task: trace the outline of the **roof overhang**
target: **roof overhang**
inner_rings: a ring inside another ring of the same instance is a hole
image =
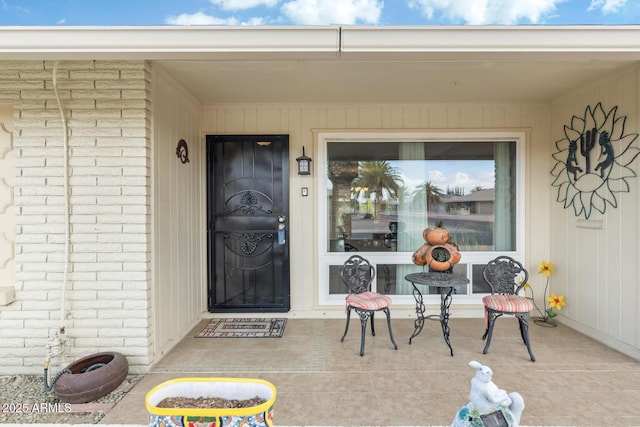
[[[546,102],[574,87],[640,61],[640,26],[505,26],[379,27],[330,25],[332,26],[244,27],[0,27],[0,58],[11,60],[147,60],[157,62],[204,102],[378,102],[463,101],[513,101]]]
[[[7,59],[43,59],[59,60],[84,58],[105,59],[188,60],[231,59],[251,58],[260,59],[286,59],[308,55],[331,58],[339,51],[339,28],[327,27],[168,27],[0,27],[0,54]]]
[[[145,27],[0,27],[0,52],[5,59],[75,59],[89,55],[98,59],[194,59],[241,58],[250,53],[272,58],[285,58],[303,55],[333,56],[342,55],[366,57],[372,54],[386,54],[396,57],[404,57],[408,54],[424,54],[431,58],[448,59],[462,55],[499,57],[513,59],[520,59],[552,54],[568,55],[575,57],[587,54],[609,59],[623,59],[630,55],[640,59],[640,26],[565,26],[559,27],[527,26],[454,26],[425,27],[307,26],[268,27],[252,26],[233,27],[195,26],[177,27],[169,26]]]

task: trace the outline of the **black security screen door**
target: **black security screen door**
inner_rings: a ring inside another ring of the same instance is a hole
[[[208,248],[209,286],[208,291],[209,311],[248,312],[287,312],[290,307],[289,250],[289,222],[288,157],[288,135],[247,136],[226,136],[207,136]]]

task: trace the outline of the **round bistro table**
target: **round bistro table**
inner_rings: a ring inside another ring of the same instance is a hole
[[[413,338],[417,336],[422,330],[426,319],[431,320],[439,320],[441,325],[445,342],[449,348],[453,357],[453,350],[450,341],[450,330],[448,325],[449,313],[454,288],[461,286],[467,286],[469,279],[463,274],[440,272],[422,272],[418,273],[412,273],[405,276],[405,280],[411,283],[413,287],[413,295],[416,302],[416,310],[417,318],[414,323],[415,327],[414,331],[409,340],[410,345]],[[422,292],[418,289],[418,285],[426,290],[434,289],[440,293],[441,299],[441,309],[440,314],[425,315],[425,307]]]

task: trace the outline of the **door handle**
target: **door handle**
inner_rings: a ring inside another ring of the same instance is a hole
[[[286,220],[285,216],[279,216],[278,219],[278,223],[277,227],[278,233],[278,244],[283,245],[286,243]]]

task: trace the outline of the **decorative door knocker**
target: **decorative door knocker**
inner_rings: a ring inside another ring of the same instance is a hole
[[[588,220],[594,209],[604,214],[608,203],[615,209],[618,203],[616,193],[629,192],[629,184],[626,180],[637,175],[629,166],[640,153],[640,149],[631,146],[639,135],[635,133],[625,134],[625,116],[616,116],[617,107],[613,107],[609,112],[605,112],[600,102],[595,107],[587,106],[582,117],[573,116],[570,123],[564,126],[564,138],[555,142],[557,150],[552,156],[556,163],[551,172],[555,178],[551,186],[558,187],[557,201],[563,203],[565,209],[572,206],[576,217],[583,215]]]
[[[189,162],[188,153],[188,148],[187,144],[185,140],[181,139],[178,143],[176,151],[176,154],[183,164],[185,164]]]

